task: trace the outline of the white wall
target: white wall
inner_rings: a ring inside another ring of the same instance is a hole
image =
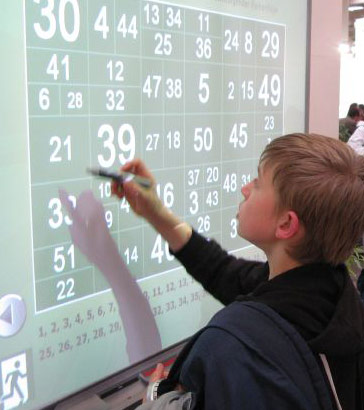
[[[343,4],[342,0],[312,0],[311,54],[310,71],[308,124],[308,131],[338,138],[339,99],[340,89],[340,55],[338,51],[338,47],[341,41],[342,33],[342,10]]]

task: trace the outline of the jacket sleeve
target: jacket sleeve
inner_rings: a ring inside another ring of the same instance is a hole
[[[186,391],[192,392],[196,401],[196,409],[221,410],[225,409],[264,410],[278,409],[283,410],[306,410],[311,407],[303,397],[296,385],[290,381],[286,374],[278,368],[268,359],[238,341],[235,337],[221,329],[215,328],[208,328],[203,332],[194,345],[182,367],[180,377],[180,383]]]
[[[194,231],[189,241],[179,252],[175,253],[176,257],[193,277],[202,284],[205,289],[217,299],[225,305],[231,303],[239,295],[247,294],[251,292],[261,283],[268,279],[268,267],[266,263],[248,261],[229,254],[224,250],[213,240],[208,240]]]

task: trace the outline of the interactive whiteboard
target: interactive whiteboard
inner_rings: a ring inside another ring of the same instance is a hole
[[[100,167],[115,171],[132,158],[141,157],[156,177],[158,193],[166,206],[204,235],[215,239],[237,256],[259,257],[257,250],[237,235],[236,211],[241,197],[240,187],[255,178],[260,152],[274,138],[288,132],[305,131],[307,3],[301,0],[197,0],[171,1],[127,0],[19,0],[0,4],[1,57],[0,135],[1,153],[1,242],[2,280],[0,287],[0,389],[2,409],[43,407],[132,364],[125,350],[126,337],[116,301],[104,276],[75,246],[69,232],[72,221],[59,199],[59,189],[65,189],[75,208],[80,194],[88,189],[103,204],[106,224],[127,267],[147,298],[158,328],[163,348],[185,339],[201,328],[220,306],[180,266],[161,237],[141,219],[133,215],[127,203],[110,196],[110,182],[87,175],[86,167]]]

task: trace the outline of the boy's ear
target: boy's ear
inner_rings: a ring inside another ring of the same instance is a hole
[[[276,237],[279,239],[287,239],[292,238],[299,233],[300,229],[300,223],[299,219],[297,215],[294,211],[288,211],[283,213],[283,214],[278,220],[276,231]]]

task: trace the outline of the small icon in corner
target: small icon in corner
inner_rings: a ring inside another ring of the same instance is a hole
[[[7,359],[1,362],[2,395],[0,398],[0,402],[2,405],[2,410],[9,410],[17,407],[27,402],[29,396],[28,391],[27,362],[26,356],[25,352]]]
[[[23,325],[25,321],[26,317],[26,309],[25,304],[23,300],[20,296],[13,294],[9,294],[4,296],[0,299],[0,337],[7,337],[12,336],[19,332]]]

